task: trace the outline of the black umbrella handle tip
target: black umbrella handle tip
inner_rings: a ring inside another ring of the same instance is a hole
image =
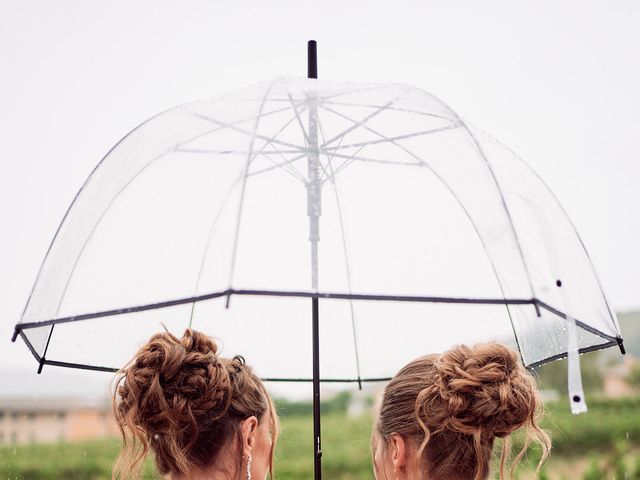
[[[318,79],[317,66],[317,42],[314,40],[308,40],[308,62],[307,77],[311,79]]]

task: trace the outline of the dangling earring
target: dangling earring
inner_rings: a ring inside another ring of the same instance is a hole
[[[246,480],[251,480],[251,468],[252,458],[250,454],[247,457],[246,476]]]

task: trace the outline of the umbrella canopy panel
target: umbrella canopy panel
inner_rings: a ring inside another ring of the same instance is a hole
[[[618,327],[586,252],[567,215],[540,178],[518,156],[460,118],[441,100],[417,88],[401,85],[365,85],[283,77],[233,93],[176,107],[148,120],[120,141],[96,167],[69,208],[47,253],[17,330],[40,361],[71,366],[120,368],[135,351],[135,347],[164,325],[176,334],[189,325],[219,337],[232,353],[244,353],[267,378],[309,378],[311,365],[304,361],[310,354],[309,296],[320,296],[322,341],[332,349],[322,352],[322,377],[340,380],[387,377],[414,356],[446,348],[455,343],[495,339],[517,345],[526,364],[533,365],[567,354],[567,314],[577,320],[579,347],[584,351],[615,345],[621,341]],[[308,215],[320,213],[317,270],[318,288],[313,290]],[[403,344],[401,352],[380,359],[388,344]],[[320,194],[311,199],[309,186],[315,183]],[[309,125],[317,125],[317,140]]]

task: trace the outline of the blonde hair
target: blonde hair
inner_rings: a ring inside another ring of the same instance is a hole
[[[412,439],[418,447],[417,453],[421,466],[433,479],[462,480],[484,480],[488,477],[495,438],[504,438],[500,464],[500,480],[505,478],[505,467],[510,454],[510,434],[522,427],[526,435],[525,444],[512,463],[511,476],[532,440],[541,445],[543,453],[538,466],[538,470],[548,455],[551,445],[549,436],[539,427],[538,422],[543,413],[543,406],[539,399],[534,379],[522,365],[516,352],[496,343],[486,343],[472,347],[458,346],[440,355],[429,355],[416,359],[401,369],[385,388],[376,428],[386,442],[393,433]]]
[[[273,403],[260,380],[239,356],[229,359],[219,357],[217,343],[205,334],[187,328],[181,339],[167,332],[154,335],[118,375],[113,398],[114,415],[121,432],[123,445],[113,470],[112,478],[139,478],[141,468],[149,450],[153,450],[157,469],[160,474],[181,477],[204,471],[213,465],[219,452],[225,447],[234,446],[240,450],[239,422],[254,415],[261,422],[266,412],[271,414],[272,445],[269,472],[273,478],[273,454],[278,431],[278,422]]]

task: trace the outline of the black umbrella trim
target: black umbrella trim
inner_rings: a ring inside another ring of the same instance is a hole
[[[566,314],[550,305],[536,298],[528,299],[467,298],[451,297],[388,295],[333,293],[325,292],[287,291],[229,289],[219,292],[132,307],[102,311],[41,321],[20,323],[15,326],[12,342],[16,340],[18,335],[23,339],[38,362],[40,372],[44,365],[108,372],[117,372],[119,368],[78,364],[47,359],[39,355],[25,334],[25,330],[64,323],[68,323],[106,317],[159,309],[225,297],[229,298],[233,295],[289,297],[370,301],[387,301],[433,303],[500,305],[532,305],[537,308],[542,308],[557,316],[566,320]],[[624,354],[623,338],[609,335],[575,318],[576,325],[586,331],[603,338],[607,342],[579,349],[580,354],[617,345]],[[327,383],[378,382],[390,380],[386,378],[337,379],[325,378],[320,381]],[[564,352],[526,366],[533,368],[548,362],[566,357],[568,353]],[[281,382],[309,382],[313,379],[297,378],[268,378],[264,381]]]

